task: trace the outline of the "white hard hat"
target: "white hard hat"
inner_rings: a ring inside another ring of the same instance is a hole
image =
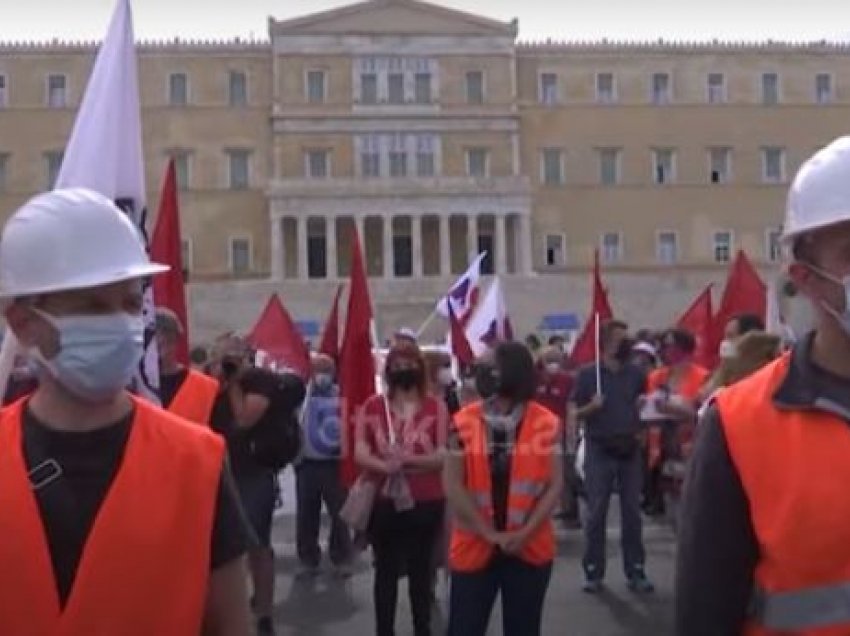
[[[657,352],[654,346],[649,343],[644,341],[640,341],[633,346],[632,351],[635,352],[644,353],[654,358],[658,357],[657,356]]]
[[[809,159],[799,170],[790,189],[787,201],[783,240],[790,241],[806,233],[850,220],[850,137],[843,137],[836,140]]]
[[[414,342],[418,340],[417,333],[412,329],[408,327],[402,327],[397,329],[393,336],[399,338],[408,339],[414,341]]]
[[[151,263],[137,229],[127,215],[110,200],[97,192],[81,188],[56,190],[38,195],[27,202],[7,221],[0,238],[0,297],[6,298],[96,287],[117,282],[145,277],[169,270],[168,266]]]

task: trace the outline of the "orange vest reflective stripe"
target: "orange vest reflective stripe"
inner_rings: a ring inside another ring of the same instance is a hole
[[[135,417],[120,467],[94,522],[81,557],[72,590],[64,608],[60,607],[56,583],[38,506],[28,475],[22,449],[22,400],[0,413],[0,617],[0,633],[18,636],[184,636],[201,632],[210,572],[210,546],[214,514],[224,455],[224,443],[219,437],[140,400],[135,400]]]
[[[509,531],[521,528],[534,508],[539,498],[551,482],[552,476],[551,459],[556,451],[559,427],[558,418],[547,409],[534,402],[528,402],[512,459],[508,503],[507,526]],[[483,408],[480,402],[466,407],[455,416],[455,425],[464,449],[466,486],[476,503],[481,515],[488,519],[493,519],[491,472],[487,449],[488,437],[483,418]],[[494,547],[477,534],[454,522],[451,537],[449,560],[451,569],[461,572],[472,572],[485,568],[493,555]],[[544,565],[555,558],[555,536],[552,522],[548,518],[537,530],[526,544],[519,557],[532,565]]]
[[[850,500],[846,488],[850,480],[850,425],[844,419],[823,411],[779,409],[773,404],[773,395],[787,374],[790,359],[787,354],[742,382],[721,390],[715,397],[732,461],[739,475],[749,503],[752,522],[760,549],[760,557],[754,573],[755,595],[752,619],[743,633],[748,636],[791,634],[802,636],[842,636],[850,634]]]
[[[189,369],[186,378],[177,392],[167,410],[172,413],[197,424],[209,425],[214,404],[219,392],[219,384],[217,380],[194,370]]]

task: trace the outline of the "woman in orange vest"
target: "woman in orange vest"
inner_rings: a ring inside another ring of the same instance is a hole
[[[449,560],[451,570],[449,636],[485,636],[496,595],[502,594],[503,633],[507,636],[533,636],[540,633],[544,601],[550,578],[556,549],[552,513],[558,503],[563,486],[563,462],[558,449],[560,426],[557,416],[534,401],[536,378],[534,361],[529,351],[520,343],[503,343],[497,347],[491,363],[479,361],[477,371],[478,393],[493,396],[465,407],[455,417],[444,474],[447,498],[454,515]]]
[[[7,222],[0,240],[0,298],[10,304],[4,314],[18,342],[38,364],[39,386],[31,397],[24,398],[0,412],[0,634],[19,636],[184,636],[204,633],[246,636],[251,633],[244,560],[249,538],[224,462],[224,442],[218,436],[131,395],[124,389],[136,373],[143,355],[144,335],[142,279],[168,268],[150,263],[130,218],[104,196],[85,189],[51,191],[28,202]]]
[[[176,314],[169,309],[162,307],[156,310],[156,331],[160,369],[160,396],[163,407],[175,414],[197,424],[209,426],[216,400],[220,392],[219,382],[213,378],[181,364],[178,358],[178,343],[184,332],[184,328]]]

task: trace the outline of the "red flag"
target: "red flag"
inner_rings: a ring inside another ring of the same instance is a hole
[[[172,158],[168,164],[161,194],[159,211],[150,246],[151,260],[170,266],[170,271],[153,278],[153,293],[156,306],[166,307],[176,314],[183,326],[183,336],[178,343],[177,354],[178,362],[185,365],[189,363],[188,348],[188,318],[182,258],[182,245],[179,218],[179,213],[175,166]]]
[[[458,320],[455,314],[451,303],[447,303],[449,316],[452,353],[457,359],[459,364],[463,367],[471,365],[474,361],[475,357],[463,327]]]
[[[595,316],[599,315],[600,323],[613,318],[613,312],[610,305],[607,293],[601,278],[598,249],[594,254],[593,283],[593,291],[591,312],[585,323],[584,328],[577,340],[570,355],[570,366],[579,366],[593,362],[596,358],[595,327]]]
[[[293,370],[305,379],[310,375],[310,365],[309,354],[302,336],[278,296],[274,294],[269,300],[259,319],[247,338],[249,344],[267,357],[273,363]]]
[[[341,284],[337,289],[333,303],[325,324],[322,335],[320,344],[318,348],[318,352],[329,356],[337,362],[340,354],[339,339],[339,303],[343,287]]]
[[[359,472],[354,462],[355,419],[362,406],[375,392],[375,366],[373,357],[371,332],[372,310],[365,267],[358,235],[355,230],[352,235],[351,273],[346,321],[340,353],[339,371],[338,375],[341,391],[342,419],[342,450],[341,477],[344,484],[351,485]]]
[[[749,313],[757,315],[764,321],[766,317],[767,301],[767,287],[761,279],[742,249],[738,254],[730,270],[718,312],[715,317],[713,323],[712,362],[716,362],[718,349],[723,337],[725,328],[730,319],[740,314]]]
[[[696,363],[706,368],[711,368],[714,361],[713,336],[712,286],[710,283],[706,288],[694,301],[691,305],[677,321],[677,326],[690,332],[694,335],[697,341],[697,346],[694,357]]]

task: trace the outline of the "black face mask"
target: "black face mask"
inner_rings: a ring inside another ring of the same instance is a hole
[[[475,369],[475,386],[477,394],[483,399],[487,399],[495,395],[499,387],[499,379],[496,370],[491,366],[480,366]]]
[[[620,344],[615,355],[618,362],[623,363],[628,362],[631,357],[632,347],[633,349],[633,342],[629,339],[624,339]]]
[[[388,374],[388,381],[391,386],[404,390],[410,390],[422,384],[423,374],[419,369],[399,369],[397,370],[391,370]]]

